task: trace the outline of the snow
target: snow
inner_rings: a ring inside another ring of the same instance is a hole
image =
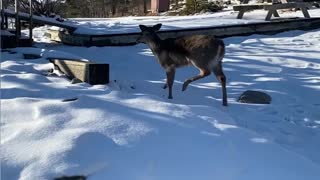
[[[46,27],[34,29],[36,43],[34,48],[20,48],[12,49],[16,54],[1,51],[1,179],[12,180],[51,179],[67,175],[87,175],[89,180],[112,179],[124,180],[131,179],[167,179],[205,180],[211,179],[250,180],[258,179],[275,180],[291,179],[296,180],[317,180],[320,176],[320,105],[319,101],[320,85],[320,31],[292,31],[270,36],[254,35],[246,37],[233,37],[224,39],[227,51],[224,60],[224,70],[227,77],[228,107],[222,106],[221,88],[213,75],[192,83],[186,92],[181,92],[181,87],[184,80],[198,73],[197,69],[190,67],[177,70],[172,100],[167,99],[167,91],[161,88],[165,81],[165,74],[147,46],[143,44],[119,47],[79,47],[50,43],[41,35]],[[54,67],[46,58],[55,57],[74,58],[110,64],[110,84],[92,86],[85,83],[73,84],[62,75],[48,74],[48,70]],[[270,105],[242,104],[235,101],[245,90],[258,90],[266,92],[273,98]],[[39,59],[23,59],[23,53],[28,53],[42,55]],[[141,19],[141,23],[157,17]],[[78,98],[74,101],[62,102],[71,98]],[[189,21],[185,19],[185,27],[189,26]],[[97,25],[99,21],[90,21]],[[122,22],[121,18],[114,20]]]

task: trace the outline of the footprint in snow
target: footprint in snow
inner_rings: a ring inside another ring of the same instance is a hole
[[[63,99],[62,102],[69,102],[78,100],[78,98],[76,96],[75,98],[71,98]]]

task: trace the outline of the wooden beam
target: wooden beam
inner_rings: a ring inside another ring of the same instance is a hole
[[[109,64],[101,63],[96,63],[84,61],[77,60],[59,59],[50,59],[48,60],[52,63],[70,79],[72,80],[72,79],[76,78],[84,82],[88,83],[92,85],[101,84],[105,84],[109,83]]]
[[[8,0],[1,0],[2,10],[1,8],[2,12],[1,12],[3,16],[2,18],[4,19],[2,19],[3,27],[4,29],[8,29],[9,28],[8,25],[8,18],[5,14],[4,10],[7,8],[8,4]]]
[[[21,29],[19,15],[19,0],[15,0],[15,22],[16,38],[17,46],[19,46],[19,42],[21,34]]]
[[[242,19],[243,16],[245,12],[259,9],[264,9],[265,6],[272,6],[272,4],[261,3],[257,3],[255,4],[245,4],[237,5],[233,6],[233,10],[235,11],[239,11],[238,16],[237,14],[237,19]]]
[[[242,10],[247,11],[259,9],[263,9],[266,6],[270,6],[273,4],[261,3],[257,3],[255,4],[246,4],[238,5],[234,5],[233,8],[234,11],[238,11]]]
[[[274,4],[270,6],[264,6],[265,11],[266,10],[275,9],[283,9],[298,8],[307,7],[308,5],[308,3],[288,3],[284,4]]]
[[[29,35],[30,45],[33,41],[33,17],[32,19],[33,15],[32,2],[32,0],[29,0],[29,4],[30,8],[29,6],[30,10],[29,13],[30,13],[29,28]]]
[[[0,7],[1,5],[0,9],[1,7],[1,29],[4,29],[4,20],[5,22],[4,13],[4,7],[3,0],[1,0],[0,4],[1,2]]]

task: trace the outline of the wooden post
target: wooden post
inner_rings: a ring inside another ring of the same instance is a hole
[[[241,9],[238,14],[237,17],[237,19],[242,19],[243,16],[245,12],[243,9]]]
[[[32,1],[33,0],[29,0],[30,12],[29,28],[29,37],[30,45],[32,44],[33,38],[33,18],[32,20],[33,16]]]
[[[8,29],[8,19],[6,15],[5,17],[5,12],[4,12],[7,7],[8,2],[7,1],[9,0],[1,0],[1,29]]]
[[[1,8],[1,30],[4,29],[4,18],[5,20],[4,15],[4,6],[3,2],[4,4],[3,0],[1,0],[1,6],[0,4]]]
[[[9,28],[8,23],[8,16],[5,16],[4,14],[4,21],[3,19],[5,29],[8,29]],[[8,0],[2,0],[3,2],[2,1],[3,5],[3,9],[7,9],[8,4]]]
[[[271,20],[272,13],[273,14],[274,14],[276,10],[274,9],[270,9],[267,14],[266,18],[264,19],[267,21]]]
[[[19,0],[15,0],[15,22],[16,38],[17,46],[19,46],[19,42],[21,34],[21,29],[19,17]]]
[[[302,11],[305,18],[310,18],[310,16],[308,12],[307,7],[303,5],[301,8]]]

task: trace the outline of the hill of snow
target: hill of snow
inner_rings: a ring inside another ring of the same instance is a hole
[[[181,87],[184,80],[198,73],[196,68],[189,67],[177,70],[173,93],[174,100],[167,99],[167,91],[161,88],[165,80],[165,74],[147,46],[143,44],[125,47],[75,47],[57,44],[49,44],[39,38],[35,48],[18,48],[11,50],[18,53],[1,52],[1,178],[7,180],[51,179],[66,175],[86,175],[91,180],[109,179],[126,180],[164,180],[176,179],[193,180],[197,179],[206,180],[212,179],[233,180],[284,180],[317,180],[320,176],[320,95],[320,30],[306,32],[293,31],[271,36],[262,36],[234,37],[225,39],[227,52],[224,61],[224,67],[228,82],[227,86],[229,106],[224,108],[221,104],[221,91],[219,83],[211,76],[191,84],[187,91],[181,93]],[[48,75],[47,70],[54,68],[45,58],[54,55],[71,57],[79,57],[93,61],[109,63],[111,68],[111,83],[107,85],[72,84],[64,76]],[[266,92],[271,95],[273,99],[270,105],[254,105],[237,103],[236,99],[246,90],[258,90]],[[42,58],[31,60],[23,59],[23,52],[32,52],[41,54]],[[76,101],[62,102],[68,98],[77,98]]]

